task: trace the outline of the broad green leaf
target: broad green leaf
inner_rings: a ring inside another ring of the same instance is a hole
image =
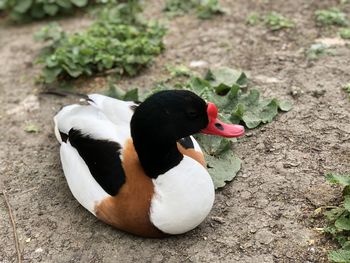
[[[205,158],[208,167],[208,171],[212,178],[216,189],[225,186],[226,182],[232,181],[237,174],[240,169],[241,165],[241,160],[231,151],[227,151],[217,156],[213,156],[205,153]]]
[[[52,16],[56,15],[59,9],[59,7],[57,5],[53,4],[45,4],[43,8],[45,12],[51,16]]]
[[[217,136],[207,135],[197,134],[195,137],[202,146],[203,150],[208,154],[214,156],[218,156],[222,153],[226,152],[227,151],[231,148],[231,143],[233,140],[228,139],[219,137]]]
[[[255,111],[246,111],[245,109],[244,115],[243,113],[242,119],[248,128],[252,129],[253,128],[257,127],[262,121],[261,119]],[[236,114],[235,116],[237,116]]]
[[[340,184],[345,186],[349,186],[350,184],[350,175],[342,175],[330,173],[325,175],[328,182],[335,184]]]
[[[343,196],[345,196],[349,195],[350,197],[350,185],[348,185],[344,187],[343,192],[342,191]]]
[[[334,221],[340,217],[345,211],[345,209],[340,207],[332,209],[328,211],[327,211],[324,213],[325,215],[329,221]]]
[[[44,10],[43,10],[41,5],[35,4],[37,5],[33,5],[30,10],[30,16],[35,19],[40,19],[44,17],[45,17],[45,13]]]
[[[338,250],[330,252],[328,256],[331,261],[341,263],[349,263],[350,261],[350,252],[349,250],[345,250],[339,249],[341,250]]]
[[[345,196],[344,199],[344,207],[349,213],[350,211],[350,196]]]
[[[218,85],[223,84],[229,87],[230,87],[235,84],[244,85],[247,83],[247,78],[244,72],[236,70],[231,68],[225,67],[217,67],[219,68],[215,68],[208,71],[206,78],[214,88],[220,86]]]
[[[16,12],[23,14],[24,13],[30,8],[32,4],[32,0],[20,0],[22,1],[17,1],[17,3],[14,8],[13,10]]]
[[[45,80],[46,83],[49,83],[53,82],[62,71],[62,69],[58,67],[54,68],[44,68],[43,71],[43,76]]]
[[[71,2],[75,5],[79,7],[83,7],[87,5],[88,1],[89,0],[71,0]]]
[[[284,100],[280,100],[278,103],[279,109],[283,111],[288,111],[292,109],[292,107],[293,107],[291,102],[289,101]]]
[[[121,100],[130,101],[137,101],[139,100],[138,89],[136,88],[126,91],[123,90],[118,87],[118,86],[110,84],[109,88],[105,93],[105,95]]]
[[[68,9],[72,7],[72,2],[69,0],[57,0],[57,4],[63,8]]]
[[[342,248],[350,251],[350,242],[349,237],[344,237],[344,239],[343,239],[344,241],[339,241],[339,240],[337,241],[341,244]]]
[[[231,181],[236,175],[240,169],[241,160],[236,156],[235,156],[231,149],[233,140],[222,138],[216,136],[204,135],[197,134],[196,138],[201,146],[204,153],[207,164],[208,170],[213,180],[216,189],[224,186],[227,182]]]
[[[338,230],[334,225],[330,225],[326,227],[325,227],[322,229],[323,233],[328,233],[326,234],[334,235],[338,234],[341,230]]]
[[[4,10],[6,8],[7,4],[7,0],[0,0],[0,10]]]
[[[344,230],[350,230],[350,214],[348,213],[343,213],[335,222],[335,226],[339,229]]]
[[[123,99],[125,95],[125,91],[119,88],[118,86],[110,84],[108,89],[104,94],[113,98],[122,100]]]
[[[126,92],[124,96],[123,100],[128,101],[138,101],[139,99],[138,93],[138,89],[137,88],[133,88],[135,89],[132,89]]]

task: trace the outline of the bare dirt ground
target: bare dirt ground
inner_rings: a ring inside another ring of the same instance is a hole
[[[61,169],[58,152],[59,148],[53,134],[52,116],[62,106],[77,99],[38,95],[40,88],[32,81],[41,69],[31,63],[42,45],[32,41],[32,36],[45,22],[16,26],[0,23],[0,190],[6,190],[15,218],[24,262],[255,262],[327,262],[327,252],[334,244],[314,229],[323,225],[322,219],[312,217],[315,208],[336,203],[339,198],[339,190],[325,182],[324,175],[327,171],[350,172],[350,103],[341,86],[350,81],[350,49],[344,46],[336,46],[334,56],[325,56],[314,62],[307,61],[304,52],[317,38],[336,37],[336,30],[323,30],[315,26],[313,14],[316,9],[333,6],[339,1],[324,0],[266,1],[226,0],[221,3],[230,13],[207,21],[201,21],[192,16],[179,17],[168,22],[169,31],[166,37],[166,51],[156,59],[154,64],[138,77],[120,81],[123,87],[135,86],[146,87],[163,77],[165,65],[180,63],[187,65],[194,60],[205,60],[211,66],[223,65],[239,68],[249,72],[253,81],[265,95],[292,100],[294,107],[292,111],[278,116],[272,123],[251,131],[235,145],[235,151],[243,160],[242,170],[233,182],[217,192],[215,205],[207,220],[196,229],[184,235],[160,240],[139,238],[116,230],[100,222],[80,206],[70,193]],[[297,21],[296,28],[288,31],[273,33],[260,26],[250,27],[245,24],[246,17],[252,10],[263,14],[273,9]],[[4,199],[0,194],[0,263],[16,262],[16,252],[12,229]],[[90,22],[88,18],[76,17],[60,21],[67,30],[78,30]],[[146,15],[150,17],[163,17],[161,1],[147,1]],[[28,123],[34,123],[40,127],[40,132],[35,134],[26,133],[24,129]],[[100,92],[99,88],[90,86],[89,90]],[[350,4],[344,7],[349,15]],[[292,90],[296,96],[290,96]]]

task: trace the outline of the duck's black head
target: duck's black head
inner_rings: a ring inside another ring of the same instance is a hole
[[[175,141],[198,132],[207,127],[209,121],[207,111],[207,105],[205,101],[195,94],[189,91],[183,90],[173,90],[169,91],[161,91],[151,96],[147,99],[136,109],[131,122],[131,127],[132,137],[135,138],[139,132],[145,133],[150,135],[152,139],[158,140],[163,142],[168,140]]]
[[[183,157],[178,150],[176,142],[180,139],[199,132],[226,137],[237,137],[243,135],[244,131],[243,127],[239,125],[226,124],[217,119],[218,112],[216,106],[211,103],[207,103],[201,98],[192,92],[184,90],[171,90],[169,91],[162,91],[152,95],[137,107],[131,121],[131,135],[142,166],[148,176],[154,178],[170,169],[179,163]]]

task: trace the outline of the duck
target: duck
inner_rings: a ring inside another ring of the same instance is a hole
[[[124,101],[98,94],[87,95],[86,105],[76,104],[65,106],[54,116],[54,131],[60,146],[60,158],[64,174],[70,190],[75,199],[85,208],[100,220],[118,229],[140,237],[157,238],[186,233],[201,224],[210,212],[214,202],[215,194],[213,182],[207,170],[202,150],[192,135],[202,133],[208,136],[237,137],[244,135],[244,126],[224,123],[218,117],[218,109],[213,103],[207,102],[193,92],[186,90],[166,90],[155,93],[142,102]]]

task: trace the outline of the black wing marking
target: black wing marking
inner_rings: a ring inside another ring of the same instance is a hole
[[[136,109],[139,105],[140,104],[142,103],[139,101],[134,101],[135,104],[131,105],[130,108],[132,111],[135,111]]]
[[[104,140],[97,140],[82,134],[79,130],[71,129],[69,132],[69,140],[72,146],[77,149],[78,152],[87,165],[93,177],[104,190],[109,194],[113,196],[116,195],[121,187],[125,182],[125,176],[120,157],[120,152],[121,146],[115,142]]]
[[[65,142],[67,141],[68,137],[68,135],[60,131],[59,131],[61,138],[62,141]]]
[[[177,141],[186,149],[194,149],[194,145],[192,140],[190,136],[186,136],[188,137],[185,137]]]

